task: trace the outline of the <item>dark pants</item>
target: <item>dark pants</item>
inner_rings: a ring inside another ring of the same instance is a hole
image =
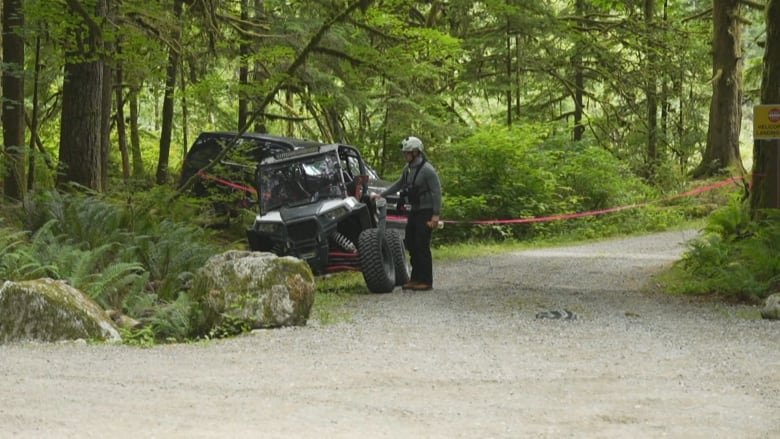
[[[432,258],[430,246],[431,242],[432,230],[426,223],[432,219],[433,209],[423,209],[421,210],[412,210],[409,214],[405,230],[405,237],[404,241],[410,255],[410,262],[412,267],[411,280],[426,284],[433,285],[432,266]]]

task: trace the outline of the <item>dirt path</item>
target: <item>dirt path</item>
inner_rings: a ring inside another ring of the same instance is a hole
[[[659,269],[677,259],[690,232],[670,232],[650,236],[437,264],[434,292],[360,296],[348,309],[351,321],[324,326],[313,320],[307,327],[260,331],[238,339],[142,349],[120,346],[89,346],[81,344],[0,346],[0,438],[78,437],[157,438],[629,438],[780,438],[780,323],[758,320],[758,308],[692,304],[681,300],[639,292]],[[535,319],[538,311],[561,308],[576,312],[578,319],[570,321]]]

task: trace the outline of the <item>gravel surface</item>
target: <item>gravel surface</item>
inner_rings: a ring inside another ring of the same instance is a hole
[[[0,346],[0,437],[227,438],[694,438],[780,438],[780,323],[758,319],[758,308],[697,303],[647,292],[654,274],[678,258],[692,231],[681,231],[569,247],[527,251],[461,261],[435,263],[436,290],[359,296],[348,307],[349,321],[326,325],[313,320],[305,327],[258,331],[242,337],[199,344],[161,346],[149,349],[77,343]],[[567,308],[578,316],[573,320],[536,319],[537,312]]]

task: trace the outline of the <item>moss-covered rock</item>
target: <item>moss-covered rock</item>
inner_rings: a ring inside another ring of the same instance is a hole
[[[228,325],[246,330],[285,326],[300,326],[306,324],[314,301],[315,283],[310,267],[303,261],[290,257],[279,257],[270,253],[241,251],[230,251],[211,257],[195,275],[190,295],[193,302],[193,329],[201,336],[222,325]]]
[[[761,316],[765,319],[776,320],[780,320],[780,293],[776,293],[767,297],[765,304],[761,312]]]
[[[84,293],[72,287],[63,281],[44,278],[42,279],[19,282],[6,281],[0,288],[0,343],[27,341],[39,341],[48,342],[81,339],[113,341],[120,341],[121,337],[109,317],[97,303]]]

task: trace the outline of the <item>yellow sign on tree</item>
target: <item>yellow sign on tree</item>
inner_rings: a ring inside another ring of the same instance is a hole
[[[753,134],[754,140],[763,139],[763,140],[780,139],[780,104],[776,104],[772,105],[758,105],[754,107],[754,127]]]

